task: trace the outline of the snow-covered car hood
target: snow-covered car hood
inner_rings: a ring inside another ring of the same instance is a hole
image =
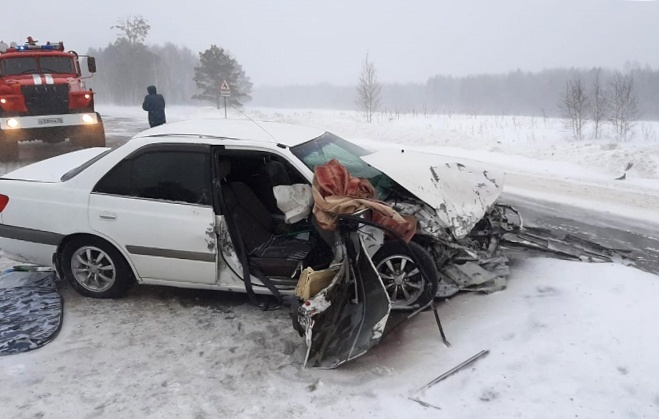
[[[504,177],[503,172],[493,170],[475,162],[470,162],[468,166],[458,162],[454,158],[436,154],[402,150],[383,150],[361,157],[364,161],[381,171],[435,210],[442,225],[450,230],[457,239],[467,235],[493,204],[502,191]]]
[[[9,179],[24,180],[42,182],[60,182],[63,175],[69,171],[85,163],[108,149],[109,148],[92,148],[75,151],[57,156],[25,166],[2,176],[2,178]]]

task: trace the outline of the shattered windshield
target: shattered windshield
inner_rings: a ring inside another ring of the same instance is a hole
[[[368,179],[376,189],[379,199],[384,200],[388,196],[392,183],[391,179],[385,174],[363,161],[360,156],[371,154],[371,152],[355,144],[349,142],[331,133],[328,132],[313,140],[291,148],[292,153],[297,157],[308,167],[313,171],[316,166],[325,164],[332,159],[338,160],[348,171],[352,176]]]

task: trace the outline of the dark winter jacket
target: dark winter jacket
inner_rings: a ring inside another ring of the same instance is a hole
[[[148,86],[147,90],[149,94],[145,96],[143,104],[143,110],[148,111],[148,120],[151,127],[154,127],[166,123],[165,106],[165,98],[160,94],[158,94],[155,86]]]

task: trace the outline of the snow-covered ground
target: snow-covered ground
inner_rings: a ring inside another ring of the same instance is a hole
[[[659,357],[659,329],[652,325],[659,312],[653,297],[659,294],[658,276],[615,264],[586,264],[536,258],[514,259],[508,289],[491,295],[462,294],[440,304],[439,310],[452,347],[442,345],[431,313],[424,313],[386,338],[367,355],[332,371],[303,369],[304,343],[292,328],[286,311],[261,312],[251,307],[243,296],[136,286],[124,300],[101,301],[82,298],[65,286],[65,318],[61,334],[51,343],[33,352],[0,358],[0,417],[315,417],[531,417],[535,418],[578,417],[659,417]],[[361,122],[355,113],[344,112],[247,109],[252,118],[298,123],[324,128],[367,145],[403,146],[480,160],[502,167],[508,172],[506,191],[545,197],[656,224],[659,207],[659,143],[649,134],[621,144],[610,140],[572,141],[557,121],[543,118],[403,115],[390,118],[381,114],[372,125]],[[470,367],[423,392],[416,391],[432,379],[485,348],[491,353]],[[224,116],[214,109],[169,108],[169,121],[200,116]],[[111,107],[99,108],[104,115],[146,119],[140,110]],[[634,165],[625,181],[614,181],[630,160]],[[436,407],[425,407],[409,398],[417,398]]]
[[[78,296],[69,288],[64,291],[65,313],[63,330],[53,342],[33,352],[0,358],[0,411],[5,418],[130,417],[361,418],[443,417],[456,418],[595,418],[610,417],[655,418],[659,416],[658,357],[659,333],[653,323],[659,312],[654,296],[659,294],[658,277],[619,265],[596,265],[541,259],[517,260],[507,290],[490,295],[461,295],[441,304],[439,312],[452,347],[442,345],[432,314],[427,312],[401,327],[363,357],[334,370],[303,369],[304,345],[284,311],[260,312],[242,299],[219,293],[182,292],[149,287],[137,288],[122,300],[97,301]],[[444,372],[485,348],[491,353],[470,367],[423,392],[417,390]],[[440,408],[424,407],[409,398],[416,398]]]

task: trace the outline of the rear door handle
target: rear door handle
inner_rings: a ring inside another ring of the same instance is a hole
[[[115,220],[117,217],[115,213],[109,212],[102,212],[99,214],[99,218],[106,220]]]

